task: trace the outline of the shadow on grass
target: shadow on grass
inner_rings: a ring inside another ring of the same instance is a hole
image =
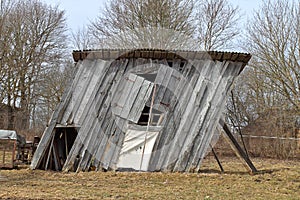
[[[258,170],[258,172],[252,173],[254,172],[244,171],[225,171],[223,172],[219,170],[213,169],[203,169],[199,171],[199,173],[208,174],[220,174],[237,175],[256,175],[271,174],[275,172],[277,172],[282,170],[285,168],[281,168],[279,169],[270,169]]]

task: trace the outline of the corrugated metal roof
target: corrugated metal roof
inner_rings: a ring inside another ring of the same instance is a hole
[[[160,59],[164,58],[165,59],[177,59],[175,58],[182,59],[210,59],[214,60],[223,61],[227,60],[230,61],[248,63],[251,57],[251,54],[247,53],[230,52],[214,51],[182,51],[174,50],[174,51],[154,49],[100,49],[96,50],[73,50],[73,58],[75,62],[86,59],[109,59],[132,58],[143,58]]]

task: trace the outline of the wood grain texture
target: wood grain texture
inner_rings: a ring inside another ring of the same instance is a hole
[[[71,126],[78,127],[78,135],[63,166],[63,171],[88,171],[92,166],[99,170],[115,170],[128,126],[137,131],[145,131],[145,126],[137,125],[145,106],[150,106],[150,100],[154,94],[154,104],[153,108],[161,112],[163,116],[160,127],[150,127],[149,130],[155,130],[159,133],[155,142],[149,163],[149,171],[198,171],[202,160],[205,155],[222,113],[227,94],[230,89],[235,77],[240,73],[251,56],[247,54],[216,52],[169,52],[154,50],[127,51],[123,50],[79,52],[73,52],[74,59],[78,60],[76,73],[69,87],[65,92],[61,102],[53,114],[49,124],[45,131],[39,146],[34,156],[31,167],[33,169],[40,168],[41,161],[44,157],[54,135],[57,123],[60,128]],[[144,74],[157,74],[154,82],[145,79]],[[155,84],[156,90],[155,94],[152,92]]]

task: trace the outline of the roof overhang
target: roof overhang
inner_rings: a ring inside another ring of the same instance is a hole
[[[135,58],[158,59],[165,59],[170,60],[174,59],[191,60],[200,60],[211,59],[215,61],[219,61],[224,62],[222,61],[243,62],[243,69],[247,64],[251,58],[251,54],[247,53],[230,52],[214,51],[188,51],[170,50],[148,49],[100,49],[98,50],[73,50],[73,58],[75,62],[86,59],[101,59],[106,60],[117,59],[115,60],[126,58]]]

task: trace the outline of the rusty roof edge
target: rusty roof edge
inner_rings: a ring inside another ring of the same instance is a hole
[[[164,57],[160,55],[163,54],[172,53],[179,58],[184,59],[190,59],[194,58],[199,59],[206,59],[210,58],[214,60],[223,61],[225,60],[245,63],[244,67],[251,58],[251,54],[247,53],[220,51],[186,51],[172,50],[150,49],[98,49],[94,50],[74,50],[72,54],[73,54],[73,58],[75,62],[86,59],[111,59],[130,58],[135,57],[156,58]]]

